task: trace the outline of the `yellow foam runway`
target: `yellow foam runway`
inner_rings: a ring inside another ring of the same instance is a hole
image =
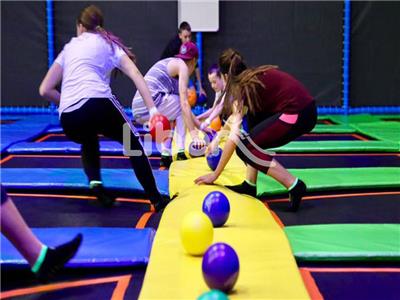
[[[188,189],[194,187],[194,179],[202,175],[212,172],[207,165],[205,156],[184,161],[178,161],[173,163],[170,169],[169,180],[169,187],[170,195],[175,195],[175,194]],[[233,185],[242,183],[245,178],[246,168],[244,164],[237,155],[234,154],[226,167],[224,171],[215,183],[217,185]]]
[[[187,161],[174,163],[170,170],[170,184],[171,194],[179,191],[179,196],[168,206],[164,212],[155,238],[140,297],[142,299],[195,299],[202,293],[209,290],[202,277],[201,263],[203,258],[190,256],[185,253],[180,241],[180,227],[181,221],[186,213],[193,210],[201,211],[202,201],[206,194],[215,190],[223,191],[229,199],[231,206],[231,213],[226,225],[222,228],[216,228],[214,232],[214,242],[225,242],[231,245],[237,252],[240,262],[240,274],[233,293],[228,296],[232,299],[309,299],[285,235],[270,213],[261,202],[247,196],[243,196],[218,186],[195,186],[192,179],[198,175],[204,174],[207,170],[204,157]],[[240,166],[234,160],[221,178],[221,183],[240,183],[244,177],[235,177],[231,181],[233,171],[241,167],[244,175],[244,166]]]

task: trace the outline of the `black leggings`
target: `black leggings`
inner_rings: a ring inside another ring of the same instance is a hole
[[[84,170],[89,180],[101,181],[100,168],[100,156],[98,135],[101,134],[111,139],[123,144],[123,126],[129,121],[119,104],[116,100],[104,98],[91,98],[80,108],[71,112],[61,113],[61,124],[67,137],[77,143],[81,144],[81,154]],[[130,161],[133,169],[146,194],[150,197],[150,200],[157,200],[161,197],[157,188],[150,164],[137,135],[130,129],[131,150],[136,152],[140,150],[141,155],[129,156]]]
[[[289,124],[279,119],[282,113],[276,114],[266,119],[258,124],[247,134],[242,135],[236,151],[239,157],[246,163],[260,171],[267,173],[271,162],[274,158],[273,154],[264,150],[265,149],[280,147],[294,140],[300,136],[311,131],[315,126],[317,119],[317,113],[315,103],[314,101],[299,113],[298,118],[295,124]]]
[[[5,203],[8,199],[7,191],[6,190],[4,186],[0,184],[1,190],[1,204]]]

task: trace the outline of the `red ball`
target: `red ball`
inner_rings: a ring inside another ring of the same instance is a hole
[[[170,121],[165,116],[161,114],[158,114],[153,116],[150,120],[150,133],[153,139],[159,143],[163,141],[170,136],[170,132],[171,128]]]

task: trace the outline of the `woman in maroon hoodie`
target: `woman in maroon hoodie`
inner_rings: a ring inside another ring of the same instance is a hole
[[[218,145],[220,138],[228,132],[229,138],[226,143],[218,166],[214,172],[200,177],[194,181],[198,184],[212,184],[219,176],[228,162],[235,149],[238,155],[247,165],[246,180],[239,185],[227,187],[237,192],[256,196],[256,189],[257,171],[263,172],[278,181],[288,189],[291,210],[297,211],[302,198],[306,192],[306,186],[303,181],[295,177],[278,162],[272,153],[264,150],[284,145],[304,134],[309,132],[314,128],[317,118],[317,112],[315,102],[310,94],[300,82],[290,75],[271,65],[265,65],[255,68],[247,68],[240,53],[232,49],[227,49],[221,55],[219,59],[220,70],[226,83],[225,95],[224,106],[224,114],[229,116],[225,128],[209,146],[207,151],[212,153]],[[247,118],[249,133],[241,129],[242,119],[245,115]]]

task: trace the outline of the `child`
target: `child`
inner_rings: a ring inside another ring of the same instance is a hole
[[[219,115],[222,111],[223,106],[223,102],[222,98],[219,102],[219,99],[225,87],[225,84],[220,72],[219,68],[217,64],[213,64],[208,71],[208,78],[212,88],[215,92],[215,99],[212,107],[201,115],[197,116],[198,121],[205,119],[201,124],[200,127],[202,130],[210,125],[212,120]]]

